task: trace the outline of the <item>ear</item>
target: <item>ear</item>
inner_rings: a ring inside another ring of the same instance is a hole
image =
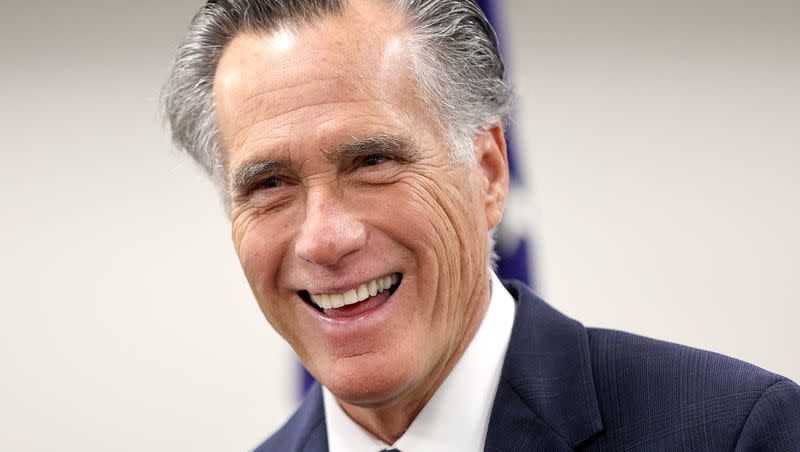
[[[509,187],[509,172],[506,143],[502,123],[497,123],[478,134],[476,138],[476,154],[477,162],[485,182],[483,186],[483,195],[488,229],[491,230],[499,224],[504,211]]]

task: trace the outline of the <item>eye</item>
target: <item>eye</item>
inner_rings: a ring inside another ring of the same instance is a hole
[[[280,178],[276,176],[272,176],[258,183],[257,188],[266,188],[266,189],[279,187],[284,183]]]
[[[376,166],[381,164],[391,159],[390,158],[380,155],[370,155],[362,158],[361,162],[363,166]]]

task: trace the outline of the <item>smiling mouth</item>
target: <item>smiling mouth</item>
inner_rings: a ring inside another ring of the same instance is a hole
[[[383,297],[385,299],[396,291],[402,280],[402,274],[398,273],[394,273],[362,284],[356,288],[347,291],[342,293],[324,293],[312,294],[306,290],[299,291],[300,298],[316,310],[322,313],[327,313],[331,310],[335,310],[361,304],[363,302]]]

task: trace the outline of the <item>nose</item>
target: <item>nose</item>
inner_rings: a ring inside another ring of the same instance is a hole
[[[351,212],[334,193],[322,189],[308,192],[306,203],[306,215],[295,244],[295,252],[297,257],[307,262],[322,266],[332,266],[338,263],[347,256],[356,253],[365,246],[367,238],[367,231],[365,225],[359,220]]]

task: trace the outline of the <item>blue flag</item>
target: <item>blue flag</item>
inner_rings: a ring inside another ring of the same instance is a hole
[[[499,277],[505,279],[517,279],[533,287],[534,281],[530,259],[531,244],[529,239],[531,223],[528,219],[531,211],[522,175],[514,151],[516,149],[513,130],[509,124],[506,134],[510,172],[510,190],[504,218],[502,222],[497,229],[495,250],[499,258],[497,270]],[[492,25],[500,42],[500,52],[504,53],[502,37],[502,29],[498,12],[499,2],[491,0],[477,0]],[[504,58],[507,64],[509,58]]]

